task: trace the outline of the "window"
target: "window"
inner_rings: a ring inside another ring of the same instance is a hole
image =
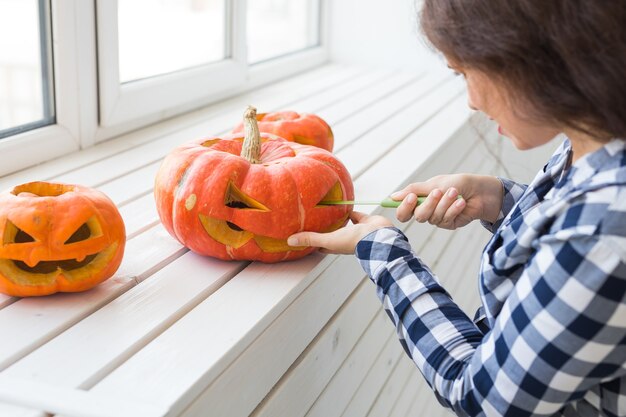
[[[54,104],[52,100],[52,81],[50,59],[50,51],[49,12],[46,3],[42,0],[0,0],[0,71],[0,138],[10,136],[16,133],[53,123],[54,119]]]
[[[118,38],[120,79],[122,83],[164,74],[193,67],[220,61],[226,58],[225,37],[225,15],[226,9],[224,0],[167,1],[142,0],[119,0],[118,19]]]
[[[0,164],[0,175],[112,138],[129,131],[191,110],[317,65],[326,60],[321,12],[324,0],[0,0],[0,139],[0,152],[7,163]]]
[[[304,64],[309,66],[324,59],[320,54],[310,53],[311,46],[320,49],[319,30],[320,23],[319,0],[102,0],[97,2],[99,58],[100,124],[105,127],[115,126],[155,115],[170,116],[191,105],[196,107],[262,82],[267,82],[294,71]],[[283,59],[283,63],[272,68],[255,70],[252,64]],[[298,53],[299,64],[289,65],[289,54]]]
[[[320,6],[319,1],[307,0],[253,0],[248,3],[247,26],[248,59],[250,63],[257,63],[311,47],[319,45],[319,12]]]

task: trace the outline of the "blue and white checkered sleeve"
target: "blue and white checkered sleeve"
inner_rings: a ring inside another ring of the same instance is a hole
[[[622,300],[626,293],[626,265],[611,248],[596,236],[561,236],[544,240],[507,299],[490,332],[483,336],[468,317],[456,306],[429,270],[412,254],[406,238],[397,229],[387,228],[371,233],[357,245],[356,253],[362,265],[377,286],[377,292],[394,324],[404,347],[442,403],[453,409],[459,416],[552,415],[568,403],[581,399],[591,386],[626,374],[623,364],[625,358],[626,322],[623,318],[626,309]]]
[[[503,197],[501,209],[495,223],[490,223],[486,221],[481,221],[481,224],[488,230],[493,233],[494,231],[498,229],[504,219],[512,209],[517,202],[522,196],[528,187],[528,185],[519,183],[502,177],[497,177],[502,184],[503,190]]]

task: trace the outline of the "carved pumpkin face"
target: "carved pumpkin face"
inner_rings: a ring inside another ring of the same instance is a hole
[[[334,142],[334,136],[331,128],[323,119],[316,115],[291,111],[284,111],[280,112],[261,113],[256,116],[260,132],[270,133],[290,141],[306,145],[315,146],[325,149],[332,153]],[[239,133],[243,132],[243,124],[240,124],[233,129],[232,133]]]
[[[307,247],[289,247],[286,242],[287,237],[299,231],[333,231],[344,225],[352,206],[327,206],[317,204],[322,201],[353,199],[353,186],[347,169],[330,153],[322,149],[286,141],[269,134],[260,134],[260,161],[252,163],[240,156],[244,139],[241,135],[230,135],[223,138],[204,139],[181,146],[166,157],[158,173],[155,185],[155,197],[159,214],[166,229],[185,246],[198,253],[224,259],[256,260],[271,262],[300,258],[315,249]]]
[[[14,296],[29,296],[44,295],[60,292],[75,292],[89,289],[113,275],[121,263],[125,244],[125,230],[122,218],[114,204],[101,192],[82,186],[39,182],[34,182],[17,186],[13,190],[0,194],[0,292]]]

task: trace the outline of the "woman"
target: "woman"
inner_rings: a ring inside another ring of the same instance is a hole
[[[354,253],[377,286],[378,295],[396,326],[401,342],[441,402],[459,415],[562,415],[567,416],[626,415],[626,110],[626,1],[620,0],[591,1],[587,0],[425,0],[421,14],[421,26],[429,41],[442,52],[451,68],[466,77],[470,107],[485,113],[500,125],[500,130],[519,150],[535,148],[562,132],[567,138],[529,186],[493,177],[473,175],[442,176],[409,186],[392,197],[403,201],[396,214],[403,222],[413,217],[451,230],[478,219],[494,233],[482,256],[479,283],[482,307],[473,321],[460,311],[426,265],[413,253],[405,236],[383,217],[353,213],[353,225],[329,234],[301,233],[291,237],[289,244],[318,246],[331,253]],[[416,195],[429,195],[425,202],[416,208]]]

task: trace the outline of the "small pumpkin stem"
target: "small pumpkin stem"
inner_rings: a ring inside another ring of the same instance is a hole
[[[260,163],[261,145],[260,134],[256,117],[256,108],[249,105],[244,114],[244,121],[243,121],[245,136],[241,152],[241,156],[253,164]]]

